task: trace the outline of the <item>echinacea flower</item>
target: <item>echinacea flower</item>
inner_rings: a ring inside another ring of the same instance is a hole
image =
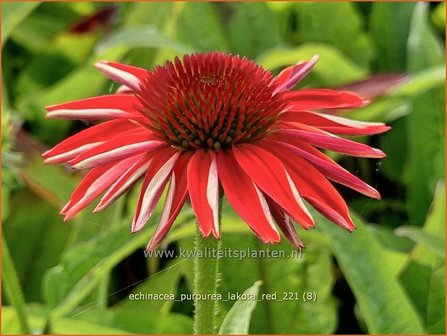
[[[225,53],[211,52],[184,56],[152,71],[114,62],[101,61],[95,66],[111,79],[123,85],[116,93],[47,107],[49,118],[97,120],[101,122],[63,141],[43,155],[46,163],[67,163],[76,170],[90,169],[61,212],[69,220],[98,197],[102,196],[94,212],[102,211],[132,187],[138,180],[143,179],[142,187],[132,224],[132,233],[141,230],[148,220],[167,185],[167,192],[160,220],[147,249],[155,249],[166,235],[189,196],[202,235],[220,238],[219,209],[220,186],[232,207],[264,243],[280,242],[279,228],[296,247],[302,247],[292,220],[306,229],[314,227],[315,223],[303,200],[304,199],[326,217],[348,231],[352,231],[355,227],[345,202],[329,180],[344,185],[372,198],[381,198],[376,190],[337,164],[319,149],[324,149],[358,157],[381,158],[386,155],[381,151],[337,135],[355,136],[376,134],[386,131],[390,128],[382,123],[368,123],[351,120],[317,111],[324,109],[356,108],[365,105],[366,101],[355,93],[325,89],[290,90],[313,68],[318,56],[287,68],[276,77],[250,60]]]

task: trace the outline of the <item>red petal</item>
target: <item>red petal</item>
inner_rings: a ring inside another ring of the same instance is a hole
[[[108,77],[114,81],[126,86],[130,88],[135,91],[139,91],[140,85],[151,73],[145,69],[137,67],[127,65],[116,62],[105,61],[101,61],[97,63],[96,62],[95,67],[104,73]]]
[[[217,168],[215,154],[214,152],[206,152],[202,150],[197,150],[193,155],[189,163],[187,171],[188,185],[188,189],[192,206],[197,218],[199,228],[203,237],[207,237],[212,232],[216,238],[220,239],[219,220],[218,216],[219,206],[219,189]]]
[[[263,145],[275,154],[283,163],[290,175],[301,195],[319,211],[328,218],[348,231],[355,229],[355,225],[351,219],[347,205],[336,189],[332,185],[320,172],[304,159],[300,157],[289,148],[265,141]]]
[[[340,91],[325,89],[309,89],[307,90],[302,90],[285,92],[283,96],[285,100],[290,100],[289,109],[297,110],[318,109],[353,108],[363,107],[367,102],[366,100],[354,93],[346,91]]]
[[[274,224],[266,201],[263,195],[253,182],[249,176],[244,172],[235,159],[231,151],[220,151],[217,155],[217,162],[219,177],[226,196],[233,208],[255,233],[264,243],[274,243],[280,241],[280,237]]]
[[[46,108],[48,112],[46,118],[67,119],[97,120],[102,119],[124,118],[135,119],[146,119],[138,110],[139,103],[135,96],[130,94],[113,94],[111,95],[104,95],[55,105],[47,106]]]
[[[188,152],[181,155],[174,166],[170,183],[163,210],[156,230],[147,247],[147,250],[155,250],[160,244],[165,236],[169,231],[178,215],[186,200],[188,194],[187,185],[187,167],[192,154]]]
[[[273,217],[283,233],[286,237],[297,249],[304,248],[304,244],[299,238],[297,234],[294,226],[290,218],[280,206],[275,202],[266,194],[266,199],[268,203],[271,213]]]
[[[160,198],[169,177],[172,169],[180,153],[180,152],[170,147],[166,147],[160,148],[151,156],[151,160],[144,179],[132,225],[132,232],[136,232],[143,228],[146,223],[149,219],[157,203]]]
[[[319,129],[309,126],[297,123],[287,123],[288,129],[284,129],[275,135],[276,136],[283,141],[290,142],[294,139],[298,139],[320,148],[326,149],[353,156],[372,158],[382,158],[386,156],[386,154],[380,150],[361,143],[339,137],[327,132],[321,131]]]
[[[315,127],[322,130],[332,133],[351,135],[369,135],[382,133],[387,131],[391,128],[382,123],[368,122],[362,122],[331,115],[308,111],[293,111],[289,112],[286,112],[281,115],[279,121],[299,123]]]
[[[53,148],[47,151],[42,155],[45,159],[45,163],[59,163],[68,161],[74,158],[83,152],[93,148],[116,136],[118,134],[122,135],[131,132],[137,132],[141,129],[138,125],[126,120],[112,120],[88,128],[66,139],[58,144]]]
[[[164,143],[154,139],[149,132],[145,131],[141,133],[121,136],[116,137],[111,140],[104,143],[82,153],[69,162],[74,169],[86,169],[105,164],[144,152],[149,152],[154,150]]]
[[[320,57],[316,55],[309,61],[302,61],[295,65],[285,68],[277,77],[277,84],[278,86],[274,93],[280,92],[281,91],[288,90],[292,88],[306,76],[311,70]]]
[[[125,171],[121,175],[106,192],[101,199],[99,203],[93,212],[96,213],[101,211],[113,203],[117,199],[133,186],[146,172],[150,164],[150,155],[143,155],[140,160],[136,162]]]
[[[292,182],[284,167],[279,159],[269,152],[253,144],[245,144],[238,147],[233,146],[233,152],[236,159],[245,172],[249,175],[259,188],[267,194],[289,213],[293,219],[307,229],[314,226],[313,220],[301,199],[298,192]]]
[[[340,166],[334,161],[315,148],[296,139],[295,141],[285,142],[280,141],[276,142],[278,145],[285,146],[290,149],[295,153],[305,159],[309,162],[328,178],[336,182],[346,186],[372,198],[380,199],[380,195],[377,190],[376,190]]]
[[[61,214],[65,214],[65,220],[66,222],[87,206],[102,193],[112,184],[115,182],[118,177],[132,165],[142,157],[140,156],[135,156],[119,162],[115,164],[109,164],[93,169],[86,175],[78,186],[71,195],[70,200],[64,208],[62,209]]]

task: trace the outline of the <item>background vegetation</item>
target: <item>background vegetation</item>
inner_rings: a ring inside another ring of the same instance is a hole
[[[250,333],[382,333],[445,333],[445,189],[444,185],[445,121],[445,57],[444,53],[445,3],[142,3],[75,3],[2,2],[2,183],[3,255],[2,334],[30,331],[37,333],[192,333],[192,302],[130,301],[127,294],[134,292],[181,294],[191,292],[192,260],[145,258],[142,250],[154,230],[156,215],[140,234],[130,235],[129,225],[139,188],[103,214],[93,215],[87,209],[66,225],[58,213],[81,177],[65,167],[43,166],[40,152],[85,127],[83,122],[45,120],[44,106],[115,91],[118,87],[91,66],[97,59],[116,60],[151,69],[176,55],[197,51],[220,50],[244,55],[277,73],[284,67],[318,53],[321,59],[311,75],[300,85],[311,87],[350,87],[373,99],[371,106],[347,113],[353,119],[388,122],[393,128],[391,132],[365,140],[388,152],[388,158],[378,161],[333,156],[350,170],[380,190],[384,200],[374,201],[339,187],[354,212],[359,229],[350,235],[316,214],[317,230],[300,233],[307,246],[302,259],[282,259],[222,260],[221,293],[242,292],[261,279],[260,293],[313,291],[317,296],[315,303],[301,300],[257,302],[251,318]],[[235,248],[264,248],[227,206],[223,218],[223,246]],[[168,237],[164,249],[190,248],[195,229],[191,210],[186,206]],[[238,315],[246,323],[253,305],[237,305]],[[235,302],[219,302],[222,320]],[[241,326],[231,319],[226,331]],[[271,248],[290,250],[289,244],[285,243]],[[259,282],[250,290],[257,291]]]

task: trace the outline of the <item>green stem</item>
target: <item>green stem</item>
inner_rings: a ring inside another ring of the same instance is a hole
[[[5,290],[9,300],[14,307],[21,327],[21,332],[24,334],[31,334],[31,330],[28,322],[25,310],[25,304],[18,277],[13,264],[5,238],[2,235],[2,264],[3,268],[2,273],[2,278]]]
[[[207,257],[196,256],[194,263],[194,294],[198,294],[202,296],[205,294],[216,294],[218,286],[218,258],[208,256],[210,253],[217,256],[220,246],[220,241],[213,237],[203,238],[198,231],[195,241],[195,250],[199,253],[208,253]],[[195,303],[194,330],[194,334],[215,334],[217,326],[216,320],[217,316],[218,304],[217,300],[207,300],[200,297]]]

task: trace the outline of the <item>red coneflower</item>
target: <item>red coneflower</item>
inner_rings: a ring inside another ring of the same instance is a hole
[[[184,56],[152,71],[113,62],[99,62],[95,66],[113,80],[123,85],[116,94],[95,97],[48,107],[48,118],[95,120],[108,120],[91,127],[65,140],[43,155],[46,163],[68,163],[75,169],[90,169],[61,212],[67,221],[103,193],[95,212],[103,210],[129,189],[138,179],[143,178],[142,188],[132,225],[132,232],[140,231],[149,218],[169,181],[166,199],[159,223],[147,249],[155,249],[170,229],[185,201],[189,197],[202,235],[220,237],[219,212],[219,184],[233,208],[264,243],[280,242],[280,237],[276,225],[296,247],[302,246],[291,220],[307,229],[316,225],[302,200],[306,200],[327,218],[350,232],[355,228],[343,199],[328,179],[344,185],[373,198],[381,198],[377,191],[324,155],[318,148],[360,157],[381,158],[385,156],[382,151],[335,135],[370,135],[386,131],[390,128],[381,123],[365,123],[313,111],[321,109],[356,108],[365,105],[365,100],[351,92],[320,89],[291,90],[311,69],[318,58],[301,62],[282,71],[277,77],[248,59],[223,53],[214,52]]]

